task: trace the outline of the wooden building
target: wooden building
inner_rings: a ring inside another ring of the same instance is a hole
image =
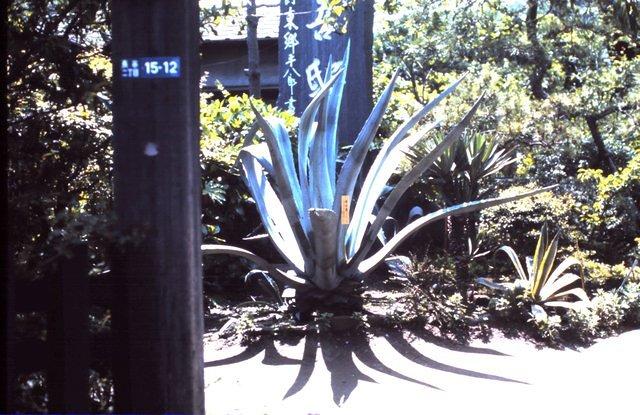
[[[216,27],[216,34],[211,31],[203,35],[203,43],[201,47],[201,69],[204,76],[204,89],[215,93],[217,80],[231,93],[244,93],[249,91],[249,83],[245,71],[248,65],[248,49],[246,39],[246,24],[244,20],[246,15],[243,10],[240,16],[235,19],[227,19],[220,25]],[[280,17],[280,0],[256,0],[256,14],[260,16],[257,31],[260,57],[259,68],[261,79],[261,95],[268,102],[275,103],[278,95],[278,32]]]

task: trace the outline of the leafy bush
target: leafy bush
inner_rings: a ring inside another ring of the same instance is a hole
[[[640,326],[640,282],[627,282],[621,291],[624,298],[628,305],[625,321],[626,324],[632,327],[636,327]]]
[[[600,318],[596,312],[591,308],[581,307],[583,308],[569,309],[565,315],[563,320],[564,324],[563,330],[566,336],[573,338],[583,343],[588,343],[598,335],[598,328],[600,324]]]
[[[412,317],[414,321],[438,328],[441,334],[454,336],[456,340],[463,342],[469,339],[469,320],[471,316],[471,310],[459,292],[457,286],[455,265],[451,259],[447,257],[424,258],[421,261],[414,257],[410,260],[404,256],[406,265],[399,276],[408,292],[408,304],[407,311]]]
[[[502,245],[515,246],[520,250],[527,252],[533,251],[535,247],[535,238],[545,222],[553,224],[554,228],[560,232],[560,244],[571,245],[582,242],[587,239],[578,226],[575,201],[571,194],[559,194],[550,192],[536,195],[532,197],[483,210],[480,214],[479,237],[483,242],[486,249],[496,249]],[[499,193],[499,197],[505,197],[530,190],[534,186],[514,186]]]
[[[596,292],[591,301],[591,306],[594,314],[597,315],[599,320],[598,329],[600,335],[607,335],[615,332],[621,325],[625,318],[629,305],[623,296],[616,292],[612,291],[606,291],[599,289]]]
[[[640,231],[640,150],[638,150],[625,167],[612,174],[606,175],[600,169],[580,169],[578,178],[584,186],[589,188],[590,192],[585,192],[585,200],[580,204],[579,214],[594,243],[594,249],[605,258],[616,262],[625,259],[627,255],[631,254],[635,244],[634,240]]]

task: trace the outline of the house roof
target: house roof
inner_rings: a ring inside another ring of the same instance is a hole
[[[241,6],[239,16],[228,17],[224,17],[219,25],[213,28],[207,28],[203,34],[203,41],[239,40],[246,38],[246,8]],[[280,0],[256,0],[256,14],[261,17],[258,22],[257,35],[259,39],[278,38],[280,15]],[[204,0],[205,3],[212,3],[216,6],[221,0]]]

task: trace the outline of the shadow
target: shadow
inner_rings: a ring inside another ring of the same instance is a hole
[[[433,369],[470,377],[491,380],[524,384],[529,383],[521,381],[499,376],[469,370],[438,362],[424,355],[412,346],[403,336],[401,332],[390,332],[385,334],[385,338],[393,348],[406,358],[423,366]]]
[[[297,376],[294,382],[285,394],[283,400],[299,392],[307,383],[311,377],[315,367],[317,352],[319,345],[318,332],[311,332],[306,337],[302,360]]]
[[[365,337],[364,339],[358,339],[358,342],[355,346],[354,354],[360,361],[368,367],[379,372],[407,381],[425,386],[434,389],[443,390],[435,386],[412,378],[402,374],[390,368],[380,361],[371,348],[368,341]]]
[[[266,365],[292,365],[301,364],[303,361],[296,359],[292,359],[281,355],[275,347],[274,340],[273,338],[264,337],[246,347],[247,348],[237,355],[222,359],[209,362],[205,362],[204,367],[213,367],[239,363],[250,359],[264,351],[265,353],[262,363]]]
[[[489,348],[465,345],[456,342],[450,339],[438,337],[431,333],[426,331],[412,332],[411,333],[428,343],[432,343],[438,346],[454,351],[465,353],[482,354],[500,356],[511,357],[511,355]]]
[[[330,332],[322,334],[320,340],[320,345],[324,362],[331,376],[331,384],[334,403],[339,406],[343,404],[349,397],[353,390],[357,387],[358,381],[377,382],[359,370],[356,366],[352,356],[354,351],[354,345],[351,337],[345,333],[333,333]]]
[[[205,363],[205,367],[211,367],[239,363],[252,358],[264,351],[265,355],[262,363],[266,365],[300,365],[295,379],[282,398],[284,400],[303,390],[311,378],[315,369],[319,349],[326,367],[330,374],[333,401],[338,407],[345,403],[361,381],[377,383],[374,379],[362,372],[356,365],[354,357],[365,366],[380,373],[435,390],[442,390],[440,387],[415,379],[397,371],[384,364],[375,353],[366,334],[357,330],[332,331],[328,330],[306,332],[302,359],[292,359],[281,355],[277,350],[273,338],[263,338],[251,344],[243,351],[237,355],[223,359]],[[481,372],[470,370],[439,362],[423,354],[407,341],[400,331],[386,333],[384,338],[402,357],[427,368],[443,371],[467,377],[529,385],[526,382]],[[444,339],[438,338],[429,333],[416,333],[419,338],[447,349],[459,352],[485,354],[500,356],[509,356],[493,349],[461,345]]]

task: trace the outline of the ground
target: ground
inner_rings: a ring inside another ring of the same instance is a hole
[[[213,334],[205,338],[206,414],[278,414],[406,414],[431,412],[451,414],[468,412],[484,414],[543,413],[556,414],[566,412],[586,414],[607,413],[617,414],[638,413],[638,375],[640,371],[640,330],[629,331],[618,336],[600,340],[588,348],[560,350],[542,347],[521,339],[508,339],[496,333],[487,344],[477,339],[463,346],[426,335],[420,338],[398,330],[375,336],[354,335],[353,329],[340,333],[319,334],[310,333],[297,341],[284,343],[265,339],[248,346],[230,344]]]

